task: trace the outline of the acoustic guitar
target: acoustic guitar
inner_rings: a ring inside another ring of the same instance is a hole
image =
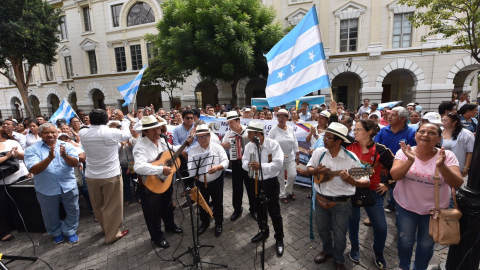
[[[346,171],[352,176],[357,177],[362,177],[367,176],[369,177],[374,174],[374,170],[373,167],[368,167],[364,168],[358,167],[360,168],[353,168]],[[314,175],[314,182],[318,184],[322,182],[326,182],[330,181],[336,176],[340,176],[340,173],[345,170],[341,170],[337,171],[329,171],[325,174],[320,174]]]
[[[159,154],[155,161],[151,162],[152,165],[157,166],[162,165],[166,166],[171,167],[171,171],[169,175],[164,175],[163,173],[155,175],[151,175],[140,177],[138,183],[146,188],[152,192],[157,194],[161,194],[168,190],[172,182],[174,174],[181,165],[181,162],[179,157],[180,155],[188,144],[188,139],[192,137],[190,135],[172,157],[170,150],[165,151]]]

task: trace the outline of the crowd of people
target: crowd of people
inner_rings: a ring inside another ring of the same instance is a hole
[[[351,197],[360,188],[367,188],[376,204],[364,208],[368,217],[362,223],[373,228],[374,263],[380,269],[388,269],[384,254],[387,231],[386,213],[396,212],[397,244],[400,270],[410,269],[413,248],[416,242],[414,269],[426,269],[434,251],[434,241],[428,234],[429,211],[434,208],[433,176],[440,172],[440,205],[445,208],[451,205],[451,188],[459,188],[470,171],[478,114],[478,105],[469,102],[463,92],[458,98],[439,104],[437,112],[423,112],[418,103],[401,104],[380,109],[367,98],[359,108],[348,109],[340,102],[313,105],[303,102],[299,108],[247,106],[241,109],[234,106],[218,105],[196,110],[188,106],[180,110],[155,109],[151,106],[140,107],[126,115],[119,109],[96,109],[88,113],[80,109],[72,119],[59,119],[51,124],[45,116],[1,120],[0,137],[0,165],[9,166],[9,160],[18,159],[18,169],[10,175],[2,175],[1,185],[6,186],[32,176],[45,227],[58,245],[66,237],[71,244],[80,240],[76,233],[79,223],[79,195],[83,196],[89,209],[104,232],[106,245],[115,242],[128,234],[130,230],[122,230],[123,207],[135,201],[140,203],[151,240],[158,246],[166,248],[170,245],[163,231],[181,234],[184,230],[175,224],[172,177],[182,177],[185,195],[196,186],[214,211],[212,216],[202,207],[198,235],[205,233],[213,216],[215,224],[214,235],[219,238],[223,231],[224,212],[223,208],[225,169],[231,168],[233,212],[229,218],[233,223],[242,215],[243,191],[247,193],[250,215],[261,229],[263,219],[268,219],[260,209],[265,208],[272,221],[277,256],[282,256],[285,248],[281,205],[297,199],[293,187],[297,174],[296,167],[300,162],[300,149],[293,127],[287,123],[315,122],[305,140],[311,146],[307,172],[314,178],[329,176],[331,171],[338,172],[326,180],[314,181],[312,191],[307,197],[314,201],[317,230],[324,248],[313,260],[320,265],[332,256],[337,269],[344,269],[347,232],[350,239],[349,259],[360,264],[359,230],[361,214],[360,208],[352,206]],[[6,187],[0,189],[0,237],[2,241],[11,241],[15,238],[8,227]],[[229,130],[219,138],[200,116],[221,117],[228,123]],[[194,158],[207,152],[207,174],[195,176]],[[347,170],[371,166],[375,169],[371,176],[352,176]],[[182,164],[171,163],[159,164],[154,162],[167,153],[181,160]],[[270,237],[268,224],[250,240],[255,243]],[[266,135],[263,120],[279,121]],[[58,211],[61,202],[67,214],[61,221]],[[241,119],[252,119],[247,126],[240,124]],[[182,207],[192,204],[186,195]],[[167,126],[175,126],[172,134],[168,134]],[[384,199],[387,192],[390,198],[384,207]]]

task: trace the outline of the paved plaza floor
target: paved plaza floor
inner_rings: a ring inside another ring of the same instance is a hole
[[[77,233],[80,239],[76,244],[63,243],[58,245],[54,244],[53,237],[45,233],[31,233],[37,256],[48,263],[54,269],[190,269],[179,262],[168,262],[174,257],[179,255],[192,246],[192,233],[189,210],[176,207],[175,212],[176,224],[185,230],[183,236],[166,232],[166,237],[171,245],[168,249],[157,248],[153,249],[140,205],[136,203],[124,207],[124,228],[130,230],[129,234],[115,243],[108,245],[103,244],[104,238],[100,226],[94,220],[94,215],[86,209],[85,202],[81,201],[81,216]],[[281,203],[281,212],[283,217],[285,250],[283,257],[277,257],[275,251],[275,241],[273,237],[273,228],[270,221],[271,236],[266,242],[265,269],[335,269],[333,260],[329,259],[322,265],[315,264],[313,259],[322,249],[321,241],[316,233],[314,241],[309,238],[309,225],[310,203],[306,196],[310,189],[295,185],[294,189],[297,199],[286,204]],[[233,211],[231,204],[232,196],[231,174],[227,172],[225,181],[224,198],[224,213],[223,234],[217,239],[214,235],[214,223],[200,238],[200,244],[214,245],[214,248],[201,248],[202,260],[229,265],[227,269],[261,269],[260,256],[261,246],[250,242],[251,238],[258,232],[258,226],[248,213],[248,200],[244,193],[243,215],[235,222],[231,222],[229,218]],[[373,239],[373,229],[362,224],[360,224],[361,264],[355,264],[348,258],[349,242],[345,251],[346,269],[377,269],[373,261],[374,256],[371,246]],[[33,256],[32,242],[26,233],[15,233],[15,242],[0,242],[0,252],[6,255]],[[395,213],[387,213],[388,233],[385,252],[388,269],[397,269],[398,263],[396,240]],[[34,263],[18,261],[6,265],[10,269],[49,269],[43,262],[38,261]],[[448,249],[436,244],[435,252],[430,264],[435,265],[446,260]],[[176,205],[182,204],[184,200],[180,195],[182,190],[175,183]],[[188,254],[179,259],[187,266],[192,263],[193,257]],[[204,269],[221,269],[203,263]],[[362,208],[362,222],[367,216]]]

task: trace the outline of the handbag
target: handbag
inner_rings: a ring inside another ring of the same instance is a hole
[[[12,175],[18,171],[20,166],[18,158],[12,156],[8,159],[1,163],[0,164],[0,169],[2,177],[5,178],[11,175]],[[9,153],[7,152],[2,152],[1,154],[0,152],[0,157],[3,157],[7,155]]]
[[[375,205],[375,200],[374,200],[372,195],[371,195],[369,187],[365,188],[360,188],[356,187],[355,194],[351,196],[351,202],[353,207],[370,207]],[[375,165],[377,153],[377,148],[375,143],[375,151],[373,165],[374,167]]]
[[[437,167],[434,178],[435,184],[435,209],[430,210],[429,234],[433,238],[434,242],[438,243],[442,245],[457,245],[460,241],[461,236],[460,233],[460,226],[459,219],[461,218],[462,214],[458,207],[456,199],[455,191],[452,187],[453,200],[455,209],[439,209],[439,172]]]

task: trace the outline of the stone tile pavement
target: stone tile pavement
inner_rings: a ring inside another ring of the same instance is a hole
[[[190,215],[188,209],[175,208],[176,223],[185,230],[183,235],[165,234],[171,245],[168,249],[157,248],[153,249],[140,205],[136,203],[124,208],[124,228],[131,230],[127,236],[115,243],[108,245],[103,244],[104,238],[99,225],[94,221],[94,217],[86,208],[82,200],[80,224],[77,233],[80,239],[76,244],[63,243],[58,245],[54,244],[53,238],[45,233],[31,233],[37,256],[45,261],[54,269],[182,269],[191,267],[184,267],[178,262],[169,262],[174,256],[178,256],[192,246],[192,232],[190,224]],[[204,261],[228,264],[228,269],[261,269],[260,260],[261,245],[252,244],[250,240],[258,231],[257,223],[248,215],[248,201],[245,194],[243,216],[235,222],[228,220],[233,210],[231,203],[231,175],[227,172],[225,181],[223,234],[217,239],[214,235],[214,223],[200,238],[200,244],[214,245],[214,249],[202,248],[201,254]],[[285,204],[281,204],[285,236],[285,254],[279,259],[275,253],[275,241],[272,235],[266,242],[266,269],[334,269],[334,262],[330,259],[322,265],[314,264],[313,259],[322,249],[318,235],[313,241],[309,237],[309,215],[310,211],[309,200],[305,198],[310,189],[295,185],[294,190],[298,200]],[[346,251],[346,269],[377,269],[373,261],[373,252],[370,246],[373,241],[373,232],[371,227],[367,227],[360,224],[361,264],[354,264],[348,258],[349,242]],[[33,256],[32,244],[27,234],[13,232],[16,238],[13,242],[5,243],[0,241],[0,253],[8,255]],[[396,242],[395,213],[387,213],[388,233],[385,255],[389,269],[397,269],[398,265]],[[34,263],[17,261],[6,265],[10,269],[50,269],[40,260]],[[448,248],[437,246],[430,264],[437,264],[446,260]],[[182,204],[181,191],[175,183],[176,205]],[[192,256],[186,255],[180,259],[185,265],[192,264]],[[204,269],[218,269],[216,267],[203,264]],[[362,220],[367,216],[362,209]]]

